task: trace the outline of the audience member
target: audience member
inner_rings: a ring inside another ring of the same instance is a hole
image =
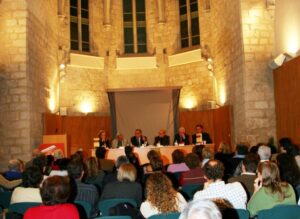
[[[112,148],[118,148],[123,146],[127,146],[128,144],[127,140],[125,139],[123,134],[118,132],[115,139],[113,139],[112,144]]]
[[[151,150],[147,153],[147,157],[149,161],[149,162],[153,159],[156,158],[161,159],[160,152],[156,150]],[[145,174],[153,172],[153,171],[152,167],[150,163],[145,163],[147,164],[145,164],[141,167],[143,167],[143,174]]]
[[[103,180],[103,184],[102,188],[103,188],[109,183],[118,181],[117,178],[117,174],[119,169],[122,164],[129,163],[129,161],[127,157],[123,155],[122,155],[118,157],[115,164],[115,170],[112,172],[105,175]]]
[[[67,176],[68,174],[68,170],[67,172],[68,163],[71,161],[67,158],[63,158],[61,159],[55,161],[57,162],[55,162],[58,168],[57,170],[52,170],[49,175],[50,176],[55,176],[53,175],[62,176]]]
[[[196,133],[192,135],[192,143],[195,145],[200,145],[204,143],[209,144],[213,143],[212,142],[212,141],[209,134],[206,132],[204,132],[204,128],[203,125],[199,124],[197,125],[196,125],[195,129]]]
[[[168,172],[174,173],[177,172],[181,172],[188,171],[189,169],[185,163],[184,160],[184,152],[182,151],[183,150],[177,149],[172,152],[172,157],[173,163],[168,166],[167,171]]]
[[[179,130],[179,132],[175,135],[174,140],[174,145],[180,144],[181,145],[188,145],[190,144],[189,140],[189,136],[190,135],[186,134],[186,131],[184,127],[180,127]]]
[[[231,162],[230,162],[234,154],[234,152],[233,154],[229,145],[223,142],[222,141],[219,145],[219,147],[217,153],[214,154],[214,159],[221,161],[223,164],[225,169],[224,172],[224,177],[225,181],[231,176],[232,170]]]
[[[242,170],[241,168],[242,166],[242,161],[245,157],[248,152],[248,146],[245,144],[238,144],[236,147],[236,153],[235,155],[230,161],[232,169],[231,175],[237,176],[241,174]]]
[[[194,196],[194,200],[211,199],[219,198],[228,200],[235,208],[240,209],[246,209],[247,195],[242,185],[238,182],[230,183],[226,184],[222,179],[224,174],[224,166],[220,161],[216,160],[209,160],[204,167],[204,173],[207,180],[202,191],[196,192]]]
[[[129,146],[126,146],[125,149],[125,154],[129,161],[129,162],[135,166],[137,173],[137,178],[139,181],[142,177],[143,173],[142,166],[141,168],[139,160],[137,156],[133,151],[133,147]]]
[[[202,155],[202,151],[204,147],[203,145],[195,145],[192,149],[192,153],[198,154],[196,155],[200,158],[199,159],[201,163],[203,159]]]
[[[79,219],[79,215],[77,210],[75,206],[66,202],[68,202],[71,191],[70,181],[68,177],[54,176],[49,177],[44,181],[40,190],[40,194],[42,199],[43,205],[35,207],[30,208],[26,211],[24,215],[24,219],[54,219],[58,218],[69,219]]]
[[[140,210],[142,214],[146,219],[153,215],[165,213],[178,212],[182,211],[186,205],[186,201],[182,195],[178,192],[176,192],[172,186],[172,184],[168,177],[161,173],[154,173],[147,179],[146,186],[147,199],[141,204]]]
[[[215,203],[209,200],[195,200],[190,202],[189,202],[187,206],[183,211],[180,216],[179,219],[222,219],[222,217],[221,213]]]
[[[154,145],[159,146],[159,145],[163,146],[167,146],[170,145],[170,138],[167,134],[166,136],[166,131],[164,129],[160,129],[158,134],[159,135],[155,137],[154,141]]]
[[[257,166],[259,162],[259,158],[257,154],[248,153],[245,158],[242,162],[242,172],[240,176],[235,176],[231,178],[229,178],[228,182],[231,183],[235,182],[239,182],[243,185],[247,192],[249,197],[253,194],[254,190],[254,181],[256,178],[256,172]]]
[[[99,147],[105,147],[109,148],[111,147],[109,137],[108,139],[106,131],[102,130],[100,130],[98,134],[99,138]]]
[[[137,175],[136,169],[132,164],[128,163],[129,164],[122,164],[118,170],[117,177],[118,181],[107,184],[104,188],[103,192],[101,196],[101,200],[117,198],[127,198],[135,200],[138,205],[139,206],[140,206],[142,199],[142,188],[140,184],[136,182],[135,182]]]
[[[22,179],[15,180],[11,180],[11,181],[6,179],[3,175],[0,174],[0,190],[1,192],[1,187],[8,190],[12,189],[22,184]]]
[[[54,156],[52,155],[47,155],[46,158],[46,163],[44,173],[44,175],[49,176],[49,175],[52,170],[52,166],[54,162]]]
[[[274,163],[269,161],[265,161],[260,163],[257,170],[258,176],[255,181],[254,188],[254,193],[251,198],[249,202],[247,207],[249,211],[251,216],[253,217],[258,214],[259,211],[266,209],[270,209],[277,205],[286,204],[296,204],[296,200],[295,193],[291,185],[285,182],[281,182],[277,165]]]
[[[141,129],[137,129],[135,130],[135,134],[131,139],[131,145],[137,147],[146,146],[148,145],[147,138],[146,136],[142,135],[142,131]]]
[[[98,147],[96,150],[96,156],[99,160],[101,169],[104,171],[108,172],[112,172],[115,165],[113,160],[107,159],[106,158],[107,149],[104,147]]]
[[[43,179],[43,176],[41,171],[39,167],[33,165],[25,169],[25,170],[22,177],[23,182],[21,187],[16,187],[13,192],[12,195],[11,200],[11,204],[22,202],[42,202],[41,195],[40,197],[39,187]]]
[[[204,179],[204,174],[200,166],[200,162],[199,158],[196,154],[192,153],[189,153],[185,158],[185,162],[189,169],[188,171],[181,173],[179,183],[180,181],[180,185],[200,184],[204,184],[206,181],[205,177]]]
[[[22,161],[17,159],[11,159],[13,160],[9,160],[8,169],[8,171],[4,172],[3,176],[8,180],[13,180],[22,179],[22,174],[24,166]]]
[[[203,159],[201,163],[201,167],[204,167],[207,162],[213,158],[212,155],[211,149],[208,147],[204,147],[202,151],[202,157]]]
[[[289,138],[281,138],[279,141],[281,151],[284,153],[286,153],[292,155],[294,157],[299,168],[300,170],[300,157],[299,150],[292,142]]]
[[[82,182],[82,180],[84,173],[84,169],[83,165],[80,161],[76,160],[71,160],[68,165],[67,170],[68,170],[68,174],[73,180],[73,185],[75,190],[72,195],[73,195],[72,199],[81,201],[85,201],[91,204],[92,208],[91,215],[96,215],[97,211],[97,205],[99,197],[98,191],[96,187],[94,185],[90,185]]]
[[[280,173],[280,177],[282,181],[287,182],[292,185],[295,190],[297,197],[297,201],[300,196],[300,171],[295,160],[292,155],[285,153],[281,154],[280,153],[277,157],[277,162]]]
[[[97,187],[99,191],[101,191],[103,183],[104,175],[105,175],[104,171],[100,170],[99,167],[98,160],[94,157],[89,157],[86,163],[86,173],[84,178],[84,182],[88,184],[92,184],[96,186]]]
[[[262,145],[258,148],[258,152],[257,152],[260,158],[260,162],[269,161],[271,157],[271,148],[267,146],[263,145]]]

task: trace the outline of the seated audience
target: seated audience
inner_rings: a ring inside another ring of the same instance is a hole
[[[91,204],[92,208],[91,213],[91,215],[96,215],[97,211],[97,205],[99,197],[98,191],[96,187],[94,185],[90,185],[82,182],[82,180],[84,173],[84,169],[83,165],[80,161],[76,160],[71,160],[69,163],[67,168],[69,177],[73,180],[73,184],[75,191],[73,191],[73,197],[70,197],[74,200],[85,201]]]
[[[67,204],[71,193],[71,189],[69,177],[53,176],[49,177],[44,181],[40,190],[40,194],[42,199],[43,204],[40,206],[30,208],[26,211],[24,215],[24,219],[54,219],[58,218],[69,219],[79,219],[79,215],[76,207],[72,204]]]
[[[271,155],[271,148],[267,146],[263,145],[262,145],[258,148],[258,152],[257,152],[260,158],[260,162],[269,161],[271,157],[272,153]]]
[[[9,161],[8,167],[8,171],[4,172],[3,175],[7,180],[13,180],[22,179],[23,166],[24,166],[22,161],[17,159],[13,159]]]
[[[22,184],[22,179],[15,180],[11,180],[11,181],[6,179],[3,175],[0,174],[0,193],[2,189],[4,189],[9,190],[14,188]]]
[[[53,175],[62,176],[68,176],[68,172],[67,169],[68,163],[71,161],[67,158],[64,158],[56,160],[55,165],[57,165],[58,169],[56,170],[51,170],[50,174],[48,175],[51,176],[55,176]]]
[[[166,136],[166,131],[164,129],[160,129],[158,134],[159,135],[155,137],[154,141],[154,145],[159,146],[159,145],[163,146],[167,146],[170,145],[170,138],[167,134]]]
[[[118,148],[122,146],[127,146],[128,142],[127,141],[124,137],[122,133],[117,133],[116,137],[117,138],[113,139],[112,144],[112,148]]]
[[[122,164],[118,170],[117,177],[118,181],[107,184],[104,188],[103,192],[101,196],[101,200],[111,199],[118,198],[127,198],[135,200],[138,205],[139,206],[140,206],[142,199],[142,188],[140,184],[136,182],[135,181],[137,176],[136,169],[132,164],[128,163],[129,164]]]
[[[86,173],[84,178],[84,182],[88,184],[92,184],[96,186],[97,187],[99,191],[101,191],[103,183],[103,179],[105,174],[104,171],[100,170],[99,167],[98,160],[94,157],[89,157],[86,163]]]
[[[181,212],[186,205],[186,201],[183,196],[172,187],[172,184],[168,177],[161,173],[155,173],[148,177],[146,184],[146,189],[147,197],[145,201],[141,205],[140,210],[142,214],[146,219],[153,215],[166,213],[177,212]]]
[[[292,155],[296,161],[297,164],[300,170],[300,157],[299,150],[292,142],[289,138],[281,138],[279,141],[281,151],[284,153],[286,153]]]
[[[161,159],[160,152],[155,150],[151,150],[147,153],[147,157],[149,161],[149,162],[153,159],[155,158],[160,159]],[[145,174],[153,172],[153,171],[152,167],[150,163],[147,163],[142,166],[143,168],[143,174]]]
[[[238,144],[236,147],[236,153],[230,161],[230,162],[232,169],[231,175],[237,176],[240,175],[242,170],[241,169],[242,160],[243,160],[248,152],[248,146],[245,144]]]
[[[199,159],[201,163],[203,159],[202,156],[202,151],[204,147],[203,145],[195,145],[192,149],[192,153],[198,154],[196,155],[200,158]]]
[[[192,135],[192,143],[195,145],[200,145],[204,143],[209,144],[213,143],[212,142],[212,141],[209,134],[206,132],[204,132],[204,128],[203,125],[199,124],[195,126],[196,133]]]
[[[137,129],[135,130],[135,134],[132,138],[131,136],[131,145],[137,147],[146,146],[148,145],[147,138],[146,136],[142,135],[142,131],[141,129]]]
[[[118,157],[115,164],[115,170],[112,172],[105,175],[103,180],[103,184],[102,188],[103,188],[109,183],[118,181],[117,178],[117,174],[119,169],[122,164],[129,163],[129,161],[127,157],[123,155],[122,155]]]
[[[33,165],[25,169],[23,173],[23,177],[22,178],[23,182],[21,187],[16,187],[13,192],[12,195],[11,200],[11,204],[22,202],[38,202],[38,203],[42,202],[42,200],[40,194],[39,187],[43,179],[43,176],[40,168],[36,166]]]
[[[174,145],[178,145],[179,144],[184,145],[188,145],[190,144],[189,140],[189,136],[190,135],[186,134],[185,128],[184,127],[180,127],[179,130],[179,132],[175,135],[174,140]]]
[[[230,183],[226,184],[222,179],[224,172],[224,166],[220,161],[216,160],[209,160],[204,167],[204,173],[207,180],[202,191],[196,192],[194,196],[194,200],[213,199],[219,198],[228,200],[232,204],[234,208],[241,209],[246,209],[247,195],[242,185],[238,182]]]
[[[109,148],[111,147],[109,137],[108,139],[106,131],[102,130],[100,130],[98,134],[99,138],[99,147],[105,147]]]
[[[258,176],[255,181],[254,188],[254,193],[248,203],[247,209],[249,210],[251,216],[253,217],[258,214],[259,211],[266,209],[270,209],[277,205],[288,204],[296,204],[296,200],[295,193],[291,185],[285,182],[281,182],[277,165],[274,163],[269,161],[265,161],[260,163],[257,170]]]
[[[250,153],[248,154],[247,154],[245,158],[242,162],[242,172],[240,176],[235,176],[231,178],[229,178],[228,182],[231,183],[235,182],[239,182],[243,185],[247,192],[250,198],[254,191],[254,181],[256,178],[256,172],[257,166],[259,162],[259,158],[258,155]]]
[[[201,163],[201,167],[204,167],[207,162],[213,158],[211,150],[209,147],[204,147],[202,151],[202,158],[203,158]]]
[[[99,160],[100,164],[100,168],[104,171],[108,172],[112,172],[115,165],[113,160],[107,159],[106,158],[107,149],[104,147],[98,147],[96,150],[96,156]]]
[[[137,179],[140,180],[143,174],[143,171],[138,158],[136,154],[133,151],[133,147],[129,146],[126,146],[125,149],[125,154],[130,163],[134,165],[136,169],[137,173]]]
[[[179,181],[181,186],[185,185],[196,184],[204,184],[206,181],[205,177],[204,179],[204,174],[200,166],[200,161],[197,155],[193,153],[189,153],[185,158],[185,162],[189,169],[188,171],[181,173]]]
[[[46,158],[46,163],[44,173],[44,175],[49,176],[49,175],[52,170],[52,166],[54,162],[54,156],[52,155],[47,155]]]
[[[222,215],[215,203],[209,200],[194,200],[188,203],[188,204],[181,214],[179,218],[180,219],[222,219]]]
[[[277,162],[280,174],[280,176],[281,180],[288,183],[293,186],[297,196],[297,201],[300,196],[300,171],[298,167],[295,159],[292,158],[294,157],[286,153],[282,153],[284,154],[279,154],[277,157]]]
[[[168,172],[174,173],[177,172],[181,172],[188,171],[189,169],[185,163],[184,160],[184,152],[182,151],[183,150],[177,149],[172,152],[172,157],[173,163],[168,166],[167,171]]]
[[[224,172],[224,179],[226,180],[231,176],[232,170],[231,164],[230,161],[232,158],[234,154],[234,152],[233,154],[229,145],[223,142],[222,141],[219,145],[218,152],[214,154],[214,159],[221,161],[223,164],[225,169]]]

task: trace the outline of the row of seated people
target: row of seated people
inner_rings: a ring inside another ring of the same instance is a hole
[[[131,145],[137,147],[150,145],[147,136],[143,135],[142,130],[140,129],[136,129],[134,134],[131,138],[129,143],[125,138],[122,133],[117,133],[116,138],[111,141],[107,135],[106,131],[100,130],[98,134],[99,138],[99,145],[100,147],[104,146],[110,148],[117,148],[122,146]],[[208,144],[212,143],[210,136],[207,132],[204,132],[204,128],[202,124],[198,124],[195,128],[195,132],[192,136],[192,142],[190,142],[190,136],[186,132],[185,127],[180,127],[177,134],[175,134],[173,143],[174,145],[181,144],[187,145],[194,144],[194,145],[201,144],[204,142]],[[172,144],[169,137],[164,129],[160,129],[157,136],[154,139],[153,145],[157,145],[166,146]]]
[[[205,158],[207,149],[195,146],[194,153],[185,155],[179,150],[173,151],[173,163],[164,169],[159,153],[153,150],[148,153],[149,164],[140,167],[127,151],[126,156],[119,157],[116,162],[116,169],[111,172],[99,169],[100,161],[92,157],[83,162],[82,152],[75,153],[70,159],[59,159],[55,162],[57,166],[51,164],[50,168],[44,164],[40,156],[32,160],[22,175],[23,183],[21,187],[17,187],[12,194],[11,203],[22,202],[43,202],[39,187],[43,179],[48,177],[42,175],[68,175],[75,186],[71,187],[72,199],[87,201],[93,206],[92,215],[97,215],[97,203],[102,200],[114,198],[130,198],[135,200],[143,216],[147,218],[155,214],[177,211],[182,212],[186,205],[186,200],[178,191],[178,185],[195,184],[202,184],[204,188],[194,194],[193,200],[216,199],[225,199],[232,208],[249,210],[253,217],[261,210],[280,204],[296,204],[296,194],[293,189],[299,181],[299,169],[296,162],[296,156],[292,156],[288,148],[291,144],[283,144],[283,152],[277,156],[277,164],[270,161],[270,148],[266,146],[258,146],[258,155],[252,151],[241,159],[241,175],[229,178],[229,183],[225,183],[224,178],[225,168],[222,162],[211,158],[207,161],[199,156],[199,152],[202,148],[202,154]],[[173,173],[179,172],[179,181],[177,183]],[[139,171],[144,174],[138,176]],[[248,195],[252,195],[250,201]],[[224,148],[223,144],[220,148]]]

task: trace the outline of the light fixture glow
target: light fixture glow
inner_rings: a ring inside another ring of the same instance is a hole
[[[92,112],[93,108],[92,103],[88,101],[83,101],[80,105],[80,111],[85,114],[87,114],[91,112]]]
[[[191,109],[196,107],[197,103],[197,102],[195,97],[187,97],[184,101],[184,108],[187,109]]]
[[[62,70],[64,70],[66,66],[64,65],[66,64],[62,63],[59,65],[59,69]]]
[[[226,92],[224,84],[221,84],[219,88],[219,97],[220,105],[223,106],[225,104],[226,100]]]

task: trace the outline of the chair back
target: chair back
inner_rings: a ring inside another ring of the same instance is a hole
[[[180,215],[180,213],[168,213],[166,214],[160,214],[154,215],[148,218],[151,219],[178,219]]]
[[[90,203],[89,203],[85,201],[77,200],[76,199],[75,204],[77,204],[83,207],[85,212],[88,218],[89,217],[91,216],[91,211],[92,207]]]
[[[21,203],[16,203],[9,205],[8,210],[9,213],[16,213],[24,215],[24,214],[29,208],[41,205],[41,203],[31,202],[19,202]]]
[[[2,209],[7,209],[9,207],[11,199],[12,193],[11,191],[4,191],[0,192],[0,207],[4,208]]]
[[[276,206],[271,209],[261,210],[258,214],[258,219],[283,219],[281,218],[288,219],[299,219],[300,217],[300,206],[296,205],[279,205],[277,206]]]
[[[109,210],[110,208],[115,206],[121,203],[128,203],[132,205],[132,206],[136,208],[137,206],[137,204],[135,200],[131,199],[127,199],[123,198],[125,199],[111,199],[103,200],[98,203],[98,208],[100,211],[102,216],[109,216]]]
[[[197,191],[202,190],[204,185],[202,184],[192,184],[190,185],[186,185],[182,186],[182,189],[181,190],[184,196],[189,200],[193,199],[193,196]]]
[[[236,210],[238,214],[239,219],[249,219],[250,218],[250,214],[248,210],[242,209],[236,209]]]

